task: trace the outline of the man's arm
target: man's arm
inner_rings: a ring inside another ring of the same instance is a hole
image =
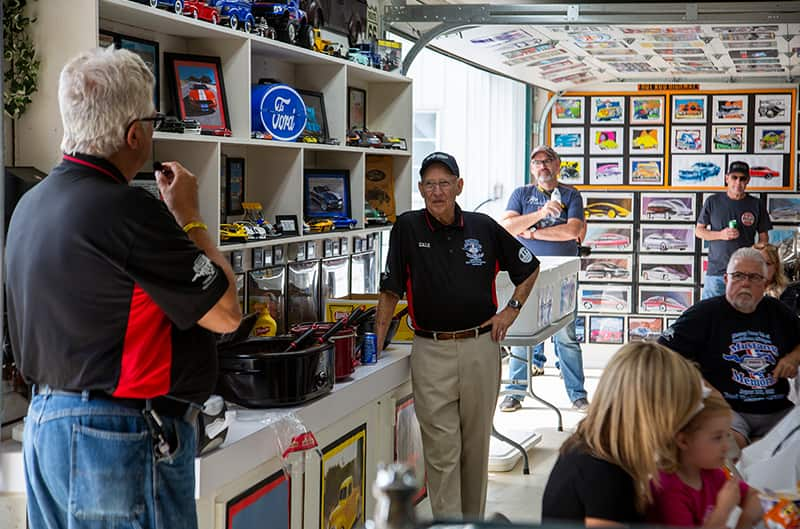
[[[530,232],[530,239],[546,241],[565,241],[578,240],[583,230],[584,221],[574,218],[569,218],[566,224],[562,224],[539,229]]]
[[[379,295],[377,308],[375,318],[375,327],[377,338],[377,351],[380,352],[382,350],[386,335],[397,304],[401,297],[395,293],[384,289]]]
[[[695,234],[697,238],[710,241],[727,240],[733,240],[739,238],[739,232],[734,228],[725,228],[719,231],[714,231],[708,228],[708,226],[701,224],[697,224],[695,230]]]
[[[557,216],[561,214],[560,207],[554,203],[556,202],[550,201],[537,211],[521,215],[518,211],[508,210],[503,213],[500,224],[512,235],[525,237],[525,233],[529,233],[529,228],[549,215]]]
[[[499,342],[505,338],[507,330],[513,323],[520,311],[506,306],[504,309],[497,313],[491,318],[482,324],[481,327],[492,325],[492,338],[495,342]],[[533,272],[521,283],[517,285],[511,297],[517,300],[524,304],[528,297],[539,274],[539,267]]]
[[[768,232],[760,232],[758,235],[758,242],[761,243],[768,243],[769,241],[769,236]]]
[[[791,352],[781,358],[773,371],[773,376],[777,378],[792,378],[798,376],[798,368],[800,365],[800,344],[798,344]]]

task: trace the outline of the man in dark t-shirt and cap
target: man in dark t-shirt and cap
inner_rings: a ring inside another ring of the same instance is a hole
[[[730,256],[739,248],[752,246],[756,242],[768,242],[768,232],[772,227],[767,211],[762,202],[746,193],[746,189],[750,179],[750,170],[747,163],[740,161],[734,161],[730,165],[725,177],[726,192],[713,195],[706,200],[698,218],[695,233],[698,238],[709,242],[709,256],[708,267],[702,293],[702,300],[725,294],[725,286],[723,278]]]

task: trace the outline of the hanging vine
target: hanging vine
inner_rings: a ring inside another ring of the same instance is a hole
[[[24,12],[28,0],[4,0],[3,30],[4,34],[4,89],[3,96],[5,113],[12,119],[18,119],[25,111],[32,100],[32,95],[38,90],[38,78],[40,62],[36,55],[36,51],[31,37],[28,31],[29,26],[37,19],[26,16]]]

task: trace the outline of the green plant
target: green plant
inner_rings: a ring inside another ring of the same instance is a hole
[[[28,32],[28,27],[37,20],[25,15],[27,0],[3,0],[4,61],[4,84],[3,99],[5,113],[14,120],[18,119],[25,111],[32,100],[32,94],[38,90],[38,78],[40,62],[36,55],[36,51],[31,37]]]

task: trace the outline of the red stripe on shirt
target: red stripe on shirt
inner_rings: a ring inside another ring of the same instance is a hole
[[[406,283],[407,303],[408,310],[412,325],[413,330],[417,328],[415,320],[414,312],[413,307],[413,297],[411,277],[411,271],[410,266],[407,265],[407,279]]]
[[[122,354],[120,377],[113,395],[120,398],[132,398],[145,399],[167,394],[170,388],[172,349],[172,323],[146,292],[135,284],[132,296]]]
[[[496,278],[500,270],[500,265],[499,260],[496,260],[495,265],[495,270],[491,286],[492,297],[495,308],[497,308],[498,302],[497,303],[496,282]]]
[[[65,154],[63,157],[65,160],[91,168],[106,175],[118,183],[123,183],[114,174],[107,170],[97,165]]]

